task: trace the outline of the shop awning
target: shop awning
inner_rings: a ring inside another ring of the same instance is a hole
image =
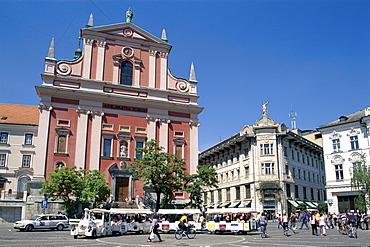
[[[316,202],[310,202],[317,207],[318,205],[318,203]]]
[[[214,206],[214,204],[210,204],[210,205],[205,206],[205,208],[213,208]]]
[[[295,201],[299,204],[303,203],[304,205],[304,202],[299,200]]]
[[[251,202],[251,200],[246,200],[248,201],[244,201],[240,203],[239,208],[243,208],[248,207]]]
[[[226,202],[221,204],[217,207],[222,207],[220,208],[224,207],[227,207],[232,203],[230,202]]]
[[[298,203],[292,200],[288,200],[289,203],[295,207],[299,206],[298,205]]]
[[[316,208],[316,205],[312,204],[314,203],[308,202],[304,202],[311,208]]]
[[[232,202],[229,207],[230,208],[234,208],[238,207],[241,202],[240,201],[238,202]]]

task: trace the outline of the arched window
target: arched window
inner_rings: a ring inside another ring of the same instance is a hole
[[[127,85],[132,85],[132,79],[133,67],[131,63],[132,62],[127,61],[123,61],[121,64],[121,75],[120,84]]]

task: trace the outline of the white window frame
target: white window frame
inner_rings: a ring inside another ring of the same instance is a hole
[[[0,158],[0,168],[3,167],[7,167],[7,154],[5,153],[0,153],[1,157],[2,157],[4,158]]]
[[[334,152],[339,152],[341,151],[340,148],[341,150],[340,145],[340,139],[332,139],[333,151]]]
[[[24,145],[33,145],[33,136],[35,136],[31,133],[25,133]],[[30,138],[27,137],[31,136],[30,137]],[[29,143],[27,142],[30,141]]]
[[[265,162],[261,164],[261,171],[262,175],[273,175],[275,174],[274,163],[272,162]]]
[[[8,144],[9,140],[9,133],[4,131],[3,130],[0,134],[0,144]]]
[[[22,162],[21,167],[24,168],[31,168],[32,156],[31,154],[26,154],[22,155]],[[29,157],[28,164],[28,166],[26,166],[24,165],[27,160],[24,158]]]
[[[350,136],[351,150],[355,150],[359,149],[359,145],[358,136],[356,135],[352,136]]]

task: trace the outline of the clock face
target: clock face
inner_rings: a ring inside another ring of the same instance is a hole
[[[122,54],[126,57],[129,58],[133,56],[134,52],[132,48],[128,47],[124,47],[122,50]]]

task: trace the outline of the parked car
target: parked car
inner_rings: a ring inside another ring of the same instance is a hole
[[[45,215],[38,215],[30,219],[26,220],[18,221],[14,223],[14,229],[18,229],[21,231],[31,231],[34,229],[52,229],[52,230],[56,229],[60,231],[64,229],[69,227],[69,221],[67,216],[59,214],[49,214]]]

